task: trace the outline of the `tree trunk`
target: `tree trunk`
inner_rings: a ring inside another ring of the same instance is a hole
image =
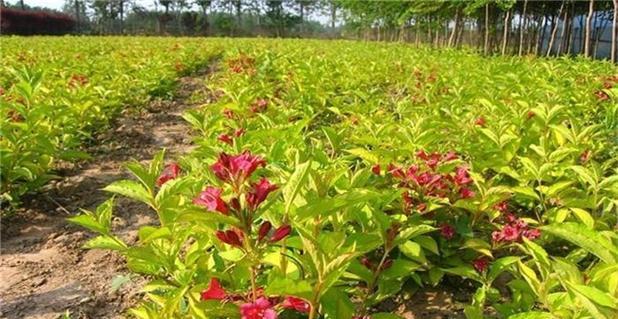
[[[484,38],[484,54],[487,55],[489,51],[489,5],[488,2],[485,6],[485,19],[484,24],[485,22],[485,28],[484,33],[485,31]]]
[[[522,15],[520,19],[520,27],[519,42],[518,55],[521,56],[523,51],[523,45],[524,33],[527,28],[528,19],[526,13],[527,15],[527,8],[528,0],[525,0],[524,3],[523,11]]]
[[[617,46],[616,41],[618,41],[618,0],[614,0],[614,21],[612,31],[612,48],[609,52],[612,63],[616,63],[616,60],[618,60],[618,53],[616,48]]]
[[[599,28],[596,28],[597,30],[594,35],[594,39],[593,52],[592,56],[594,59],[597,55],[597,52],[600,39],[603,32],[607,26],[608,20],[604,18],[603,22]],[[598,22],[598,16],[599,14],[597,12],[597,19],[596,19]]]
[[[20,6],[22,10],[25,10],[25,7],[24,0],[20,0]]]
[[[564,46],[566,42],[566,33],[568,26],[569,17],[568,12],[568,8],[566,11],[565,9],[563,23],[561,32],[560,41],[558,46],[556,55],[559,56],[562,52]]]
[[[78,0],[75,0],[74,3],[75,10],[76,24],[76,32],[79,33],[80,27],[80,19],[79,8],[79,4]]]
[[[543,20],[541,24],[541,27],[537,36],[536,44],[535,45],[535,55],[539,55],[542,44],[544,42],[545,38],[545,30],[547,26],[547,20],[548,20],[546,16],[543,16]]]
[[[304,4],[301,0],[300,5],[300,31],[301,35],[303,34],[304,30]]]
[[[336,13],[336,6],[334,2],[331,2],[331,21],[331,29],[333,30],[335,29]]]
[[[123,34],[124,32],[124,0],[120,0],[119,2],[119,6],[120,24],[120,34]]]
[[[502,49],[501,51],[502,55],[505,55],[508,41],[508,37],[510,21],[511,10],[508,10],[506,13],[504,21],[504,29],[502,45]]]
[[[584,55],[585,57],[589,57],[590,53],[590,40],[592,24],[592,18],[594,11],[594,0],[590,0],[588,14],[586,20],[585,34],[584,45]]]
[[[562,14],[564,7],[565,2],[563,0],[562,2],[558,14],[555,18],[552,19],[553,23],[552,24],[552,30],[546,53],[546,56],[550,56],[551,50],[554,44],[557,31],[558,27],[560,23],[560,17]]]
[[[458,26],[460,18],[460,9],[459,6],[456,10],[455,18],[454,23],[453,31],[452,31],[448,41],[448,47],[452,47],[453,43],[454,40],[458,30]]]

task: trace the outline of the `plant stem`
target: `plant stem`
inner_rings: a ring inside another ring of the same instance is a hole
[[[367,300],[368,300],[370,295],[373,291],[377,282],[377,280],[382,271],[382,267],[386,260],[390,251],[390,249],[385,249],[385,251],[377,267],[367,288],[366,294],[363,297],[362,304],[361,302],[362,308],[360,312],[361,316],[363,316],[366,314],[367,304],[366,306]]]
[[[251,278],[252,292],[252,299],[255,304],[257,293],[256,276],[255,268],[253,265],[251,268],[251,275],[250,280]]]

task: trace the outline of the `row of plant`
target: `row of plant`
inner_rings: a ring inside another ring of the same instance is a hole
[[[103,131],[108,127],[110,120],[127,106],[144,106],[151,97],[170,94],[177,77],[202,66],[218,54],[219,49],[197,40],[130,38],[50,38],[36,37],[30,38],[4,38],[0,39],[3,50],[3,65],[0,77],[0,144],[1,189],[2,203],[15,202],[27,191],[35,190],[50,179],[50,171],[57,160],[73,160],[88,156],[80,151],[79,146],[91,139],[94,133]]]
[[[487,58],[461,51],[413,49],[405,45],[310,41],[239,40],[225,44],[225,57],[209,86],[216,102],[184,114],[195,129],[197,149],[175,161],[165,160],[163,151],[147,167],[134,162],[127,165],[136,178],[112,183],[105,190],[146,203],[157,213],[161,224],[141,227],[137,244],[131,246],[112,233],[111,222],[113,199],[71,221],[99,233],[85,247],[119,250],[126,258],[129,269],[149,277],[143,303],[129,312],[139,318],[398,318],[397,314],[381,311],[385,299],[400,302],[402,293],[463,280],[475,286],[465,313],[468,318],[615,318],[618,312],[617,164],[617,69],[609,64],[584,60],[493,57]]]

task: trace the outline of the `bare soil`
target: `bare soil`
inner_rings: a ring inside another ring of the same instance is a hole
[[[184,110],[209,102],[212,95],[208,94],[205,85],[210,69],[198,75],[181,78],[174,100],[155,100],[138,113],[134,110],[122,115],[108,132],[98,137],[96,142],[85,150],[93,157],[89,161],[65,166],[56,173],[61,177],[51,182],[42,191],[27,198],[16,214],[1,221],[0,286],[0,318],[59,318],[68,311],[72,318],[123,318],[127,308],[136,304],[141,298],[140,289],[145,280],[137,276],[116,291],[111,290],[114,277],[129,275],[122,257],[118,253],[101,250],[85,250],[80,247],[93,235],[81,228],[67,223],[65,218],[79,213],[80,209],[93,209],[110,196],[100,189],[117,180],[130,178],[123,165],[129,160],[148,161],[163,148],[167,149],[166,158],[170,159],[192,150],[190,126],[180,117]],[[378,311],[398,313],[406,319],[447,318],[463,318],[461,299],[469,298],[468,294],[448,287],[438,287],[400,296],[382,303]],[[156,223],[156,216],[144,205],[118,197],[114,213],[114,232],[130,244],[136,242],[138,227]],[[195,100],[195,96],[205,98]]]
[[[167,149],[166,157],[170,159],[191,149],[190,127],[181,117],[183,110],[206,101],[193,101],[189,98],[195,91],[203,90],[208,72],[202,74],[181,79],[174,99],[153,101],[145,109],[138,112],[133,110],[121,116],[110,131],[98,137],[96,143],[85,150],[92,156],[91,160],[73,165],[66,165],[56,173],[62,177],[50,183],[39,193],[24,199],[24,203],[16,214],[2,221],[0,267],[0,318],[58,318],[68,310],[73,318],[119,318],[127,308],[139,300],[139,289],[144,280],[136,278],[116,292],[110,291],[113,278],[128,273],[122,257],[114,252],[99,250],[85,250],[80,248],[92,235],[83,229],[66,223],[66,218],[79,212],[80,208],[93,209],[110,196],[100,189],[116,180],[129,178],[123,164],[130,160],[147,161],[163,148]],[[155,223],[156,217],[146,206],[124,199],[118,198],[114,215],[114,231],[129,242],[137,241],[137,228],[144,225]]]

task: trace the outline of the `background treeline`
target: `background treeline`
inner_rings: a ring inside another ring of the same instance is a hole
[[[73,16],[77,22],[75,32],[87,34],[107,34],[241,36],[312,37],[347,38],[381,41],[402,41],[427,44],[437,47],[472,47],[487,54],[527,54],[546,55],[581,54],[592,57],[616,59],[617,15],[618,0],[598,0],[582,1],[566,0],[544,1],[520,0],[380,1],[332,0],[66,0],[63,11]],[[23,5],[18,0],[13,6]]]

